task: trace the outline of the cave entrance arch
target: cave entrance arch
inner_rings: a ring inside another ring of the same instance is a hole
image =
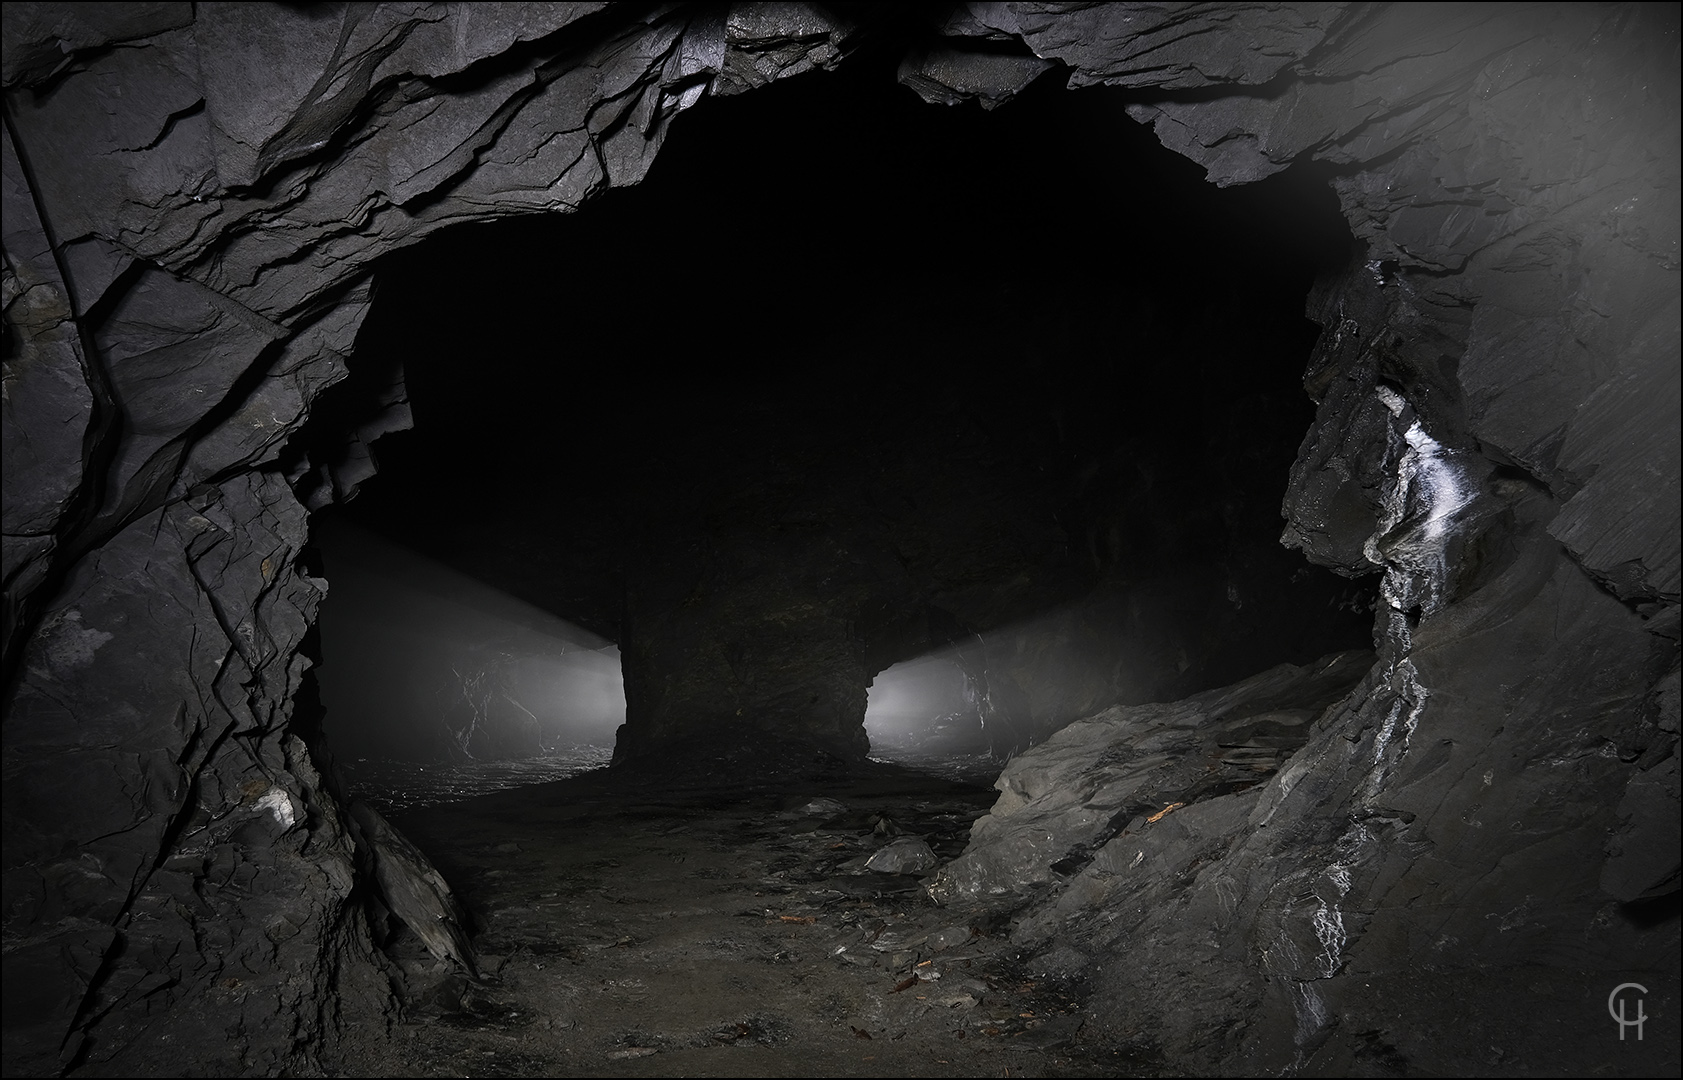
[[[570,208],[640,177],[676,111],[698,100],[833,63],[859,29],[815,6],[5,5],[7,883],[22,881],[6,975],[37,994],[29,1011],[7,1012],[7,1072],[175,1074],[186,1041],[135,1036],[181,1015],[171,1032],[231,1032],[196,1071],[321,1071],[308,1050],[360,999],[379,1017],[380,981],[347,918],[354,877],[340,821],[297,734],[298,653],[321,591],[297,556],[308,532],[292,487],[313,464],[353,487],[367,467],[357,453],[308,463],[281,454],[324,388],[340,378],[368,297],[369,262],[460,219]],[[1563,795],[1507,783],[1512,763],[1574,758],[1587,737],[1621,747],[1617,728],[1645,699],[1676,700],[1627,639],[1676,626],[1677,9],[1670,5],[973,6],[912,29],[906,73],[939,98],[1018,85],[1006,75],[1066,64],[1080,82],[1156,87],[1137,103],[1166,141],[1223,180],[1242,183],[1304,158],[1338,162],[1346,216],[1370,248],[1371,271],[1344,277],[1318,313],[1332,332],[1318,356],[1320,388],[1344,389],[1293,482],[1294,539],[1326,563],[1360,569],[1374,509],[1362,492],[1394,489],[1397,459],[1385,457],[1389,407],[1398,400],[1470,460],[1517,470],[1492,491],[1501,512],[1517,511],[1524,564],[1603,611],[1594,618],[1549,619],[1548,589],[1508,595],[1497,623],[1459,617],[1431,675],[1451,682],[1422,715],[1415,746],[1460,754],[1441,824],[1348,868],[1373,917],[1348,944],[1379,965],[1413,973],[1409,910],[1442,913],[1469,976],[1501,970],[1505,955],[1452,865],[1494,868],[1476,883],[1533,915],[1526,937],[1502,936],[1530,964],[1542,949],[1575,956],[1603,892],[1627,902],[1675,878],[1675,801],[1644,790],[1634,764],[1603,757]],[[1278,1071],[1303,1051],[1287,1039],[1304,998],[1276,997],[1234,1014],[1239,1025],[1280,1035],[1248,1059],[1212,1050],[1178,1003],[1256,981],[1245,944],[1284,924],[1238,920],[1210,970],[1212,993],[1178,975],[1113,993],[1106,1009],[1165,1031],[1164,1047],[1208,1072]],[[1359,771],[1319,777],[1340,805],[1373,792],[1365,765],[1400,699],[1384,689],[1321,732]],[[1552,814],[1553,843],[1514,848],[1504,832],[1458,828],[1493,792]],[[1287,837],[1334,835],[1343,825],[1318,808],[1297,811],[1225,866],[1304,866]],[[1375,1025],[1432,1030],[1437,1002],[1399,1009]],[[1656,951],[1643,936],[1611,949],[1635,969]],[[1624,855],[1608,857],[1614,809],[1639,810],[1616,837]],[[1301,972],[1271,972],[1269,994],[1301,990]],[[1357,1050],[1334,1033],[1298,1030],[1336,1054]],[[1176,965],[1104,964],[1106,971],[1152,975]],[[255,942],[251,969],[220,947]]]
[[[1301,312],[1313,276],[1349,256],[1350,238],[1322,175],[1290,175],[1225,193],[1126,116],[1126,92],[1064,89],[1049,75],[996,111],[926,104],[894,79],[895,57],[868,49],[840,66],[686,113],[645,180],[569,214],[454,228],[384,262],[352,368],[405,373],[416,429],[385,436],[377,451],[389,466],[343,513],[623,645],[629,718],[619,757],[722,741],[790,740],[850,758],[865,753],[866,686],[889,665],[957,642],[999,760],[1108,703],[1160,699],[1367,640],[1366,611],[1337,609],[1342,584],[1278,547],[1278,498],[1312,407],[1297,382],[1317,329]],[[439,514],[441,490],[469,509]]]

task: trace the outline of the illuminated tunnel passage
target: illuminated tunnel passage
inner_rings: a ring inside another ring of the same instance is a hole
[[[1678,5],[786,5],[5,5],[5,1075],[911,1075],[1057,1075],[1678,1074],[1678,915]],[[324,577],[352,604],[356,573],[299,566],[306,514],[331,503],[371,530],[599,636],[389,590],[399,661],[375,659],[354,618],[320,652],[334,735],[449,761],[555,745],[538,659],[619,643],[625,707],[613,769],[404,816],[417,853],[321,780],[300,655]],[[985,665],[956,652],[985,730],[1030,743],[999,791],[860,793],[871,678],[979,637]],[[386,933],[435,868],[461,889],[493,987]],[[657,823],[639,782],[664,763],[702,790]],[[1608,991],[1651,990],[1646,1041],[1608,1023]],[[769,792],[765,764],[846,766]],[[1363,594],[1304,560],[1387,584],[1375,619]],[[357,679],[385,663],[397,677],[358,700]],[[567,795],[615,786],[619,813]]]
[[[878,674],[870,686],[864,724],[874,759],[901,764],[946,777],[991,783],[1001,764],[975,688],[960,665],[949,658],[935,655],[901,662]]]
[[[317,515],[313,537],[332,584],[320,616],[322,661],[315,672],[324,709],[323,734],[354,792],[384,810],[450,802],[494,790],[562,778],[606,764],[626,709],[617,648],[600,637],[373,534],[330,512]]]
[[[1035,85],[998,111],[931,108],[864,56],[821,79],[797,79],[686,113],[642,184],[604,193],[577,212],[456,228],[380,263],[378,297],[359,335],[352,378],[402,370],[415,427],[380,439],[381,475],[342,510],[346,517],[620,645],[627,709],[614,760],[667,755],[705,772],[697,747],[797,744],[855,763],[873,752],[865,724],[871,679],[893,686],[892,665],[952,648],[974,696],[981,751],[1000,759],[1111,703],[1164,700],[1370,641],[1369,582],[1359,588],[1280,546],[1280,498],[1313,407],[1300,380],[1319,328],[1302,314],[1313,281],[1349,260],[1352,240],[1323,176],[1301,171],[1225,192],[1125,116],[1126,96]],[[998,220],[999,190],[1020,210]],[[931,719],[964,712],[949,701]]]

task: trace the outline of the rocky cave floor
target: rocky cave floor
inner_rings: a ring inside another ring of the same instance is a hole
[[[405,1004],[388,1037],[367,1029],[347,1044],[336,1070],[348,1075],[481,1076],[1029,1076],[1153,1074],[1160,1064],[1082,1042],[1083,1017],[1074,988],[1034,977],[1017,962],[1000,926],[980,925],[927,899],[917,875],[866,870],[865,859],[895,839],[921,836],[944,862],[964,849],[971,823],[994,803],[993,790],[875,762],[824,778],[781,783],[742,762],[758,783],[728,791],[683,785],[658,771],[628,777],[618,769],[393,816],[393,823],[430,855],[469,912],[482,977],[474,980],[435,961],[412,935],[402,933],[387,946],[403,973]]]

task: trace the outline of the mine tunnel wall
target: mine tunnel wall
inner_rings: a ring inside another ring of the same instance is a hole
[[[617,651],[596,635],[326,513],[314,519],[311,539],[322,555],[322,572],[332,580],[332,597],[320,611],[321,659],[313,669],[323,708],[323,733],[330,753],[343,766],[359,758],[457,763],[539,757],[561,746],[609,744],[625,716]]]
[[[274,1072],[309,1062],[351,1016],[380,1016],[388,995],[354,905],[358,874],[338,809],[290,722],[306,664],[298,649],[326,588],[300,565],[311,503],[347,496],[373,472],[369,441],[406,421],[400,384],[385,386],[336,450],[292,442],[322,390],[340,380],[370,298],[370,261],[458,221],[576,209],[594,193],[641,178],[677,113],[698,101],[837,63],[861,29],[820,8],[528,6],[520,18],[452,8],[7,4],[4,31],[6,893],[7,1072],[176,1072],[151,1030],[204,1050],[206,1070]],[[1320,1038],[1303,1001],[1337,1012],[1341,969],[1400,965],[1425,947],[1485,961],[1583,962],[1567,944],[1612,904],[1676,888],[1679,316],[1677,11],[1668,5],[1324,5],[1198,10],[960,6],[901,67],[901,78],[931,102],[1003,101],[1041,71],[1138,91],[1129,114],[1224,185],[1249,182],[1310,158],[1336,166],[1333,184],[1365,256],[1309,299],[1324,332],[1305,379],[1320,408],[1285,496],[1286,540],[1319,564],[1386,575],[1379,665],[1263,796],[1278,810],[1244,841],[1218,932],[1241,958],[1312,931],[1288,898],[1330,873],[1352,915],[1333,967],[1276,958],[1298,989],[1233,996],[1299,1039],[1256,1052],[1288,1055]],[[1212,1068],[1232,1061],[1188,1029],[1213,1017],[1188,1008],[1160,1018],[1164,1041]],[[1155,968],[1144,963],[1120,999],[1150,1012]],[[1615,961],[1640,945],[1612,930],[1603,944]],[[1500,925],[1487,914],[1532,905]]]

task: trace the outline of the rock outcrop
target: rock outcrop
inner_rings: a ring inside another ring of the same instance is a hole
[[[7,4],[4,10],[4,276],[5,1068],[8,1073],[282,1072],[317,1069],[346,1021],[380,1024],[388,991],[359,912],[357,867],[339,808],[294,729],[304,639],[325,587],[300,565],[309,507],[349,496],[373,471],[371,440],[408,422],[401,378],[377,376],[329,433],[300,434],[323,390],[345,379],[377,259],[454,223],[576,209],[595,194],[642,178],[677,114],[702,99],[837,65],[856,40],[906,34],[905,81],[930,101],[1005,103],[1035,77],[1130,88],[1131,115],[1225,186],[1323,162],[1364,254],[1310,299],[1324,333],[1305,380],[1320,408],[1286,495],[1287,541],[1323,566],[1384,576],[1377,665],[1266,784],[1178,809],[1151,827],[1183,836],[1144,856],[1101,848],[1058,902],[1085,944],[1061,969],[1088,980],[1106,1016],[1134,1018],[1178,1070],[1473,1069],[1434,1057],[1432,1035],[1466,1014],[1419,973],[1488,1002],[1519,987],[1569,982],[1586,1031],[1602,1031],[1605,990],[1633,972],[1651,980],[1650,1015],[1677,1016],[1677,921],[1631,903],[1677,892],[1679,232],[1678,18],[1670,5],[961,5],[939,26],[831,14],[822,6]],[[1534,1032],[1527,1017],[1495,1009],[1476,1019],[1505,1064]],[[827,650],[842,701],[871,664]],[[648,597],[641,619],[682,619],[681,597]],[[828,649],[838,640],[818,614],[797,639]]]
[[[1353,652],[1329,656],[1304,668],[1285,664],[1232,687],[1210,691],[1170,705],[1117,706],[1063,727],[1047,741],[1009,762],[995,785],[1002,794],[990,813],[976,821],[964,855],[943,867],[928,890],[939,903],[1015,907],[1041,899],[1056,881],[1074,876],[1110,848],[1183,808],[1258,788],[1309,740],[1313,723],[1326,708],[1340,700],[1371,667],[1372,654]],[[1060,898],[1067,907],[1079,907],[1078,893]],[[1043,945],[1054,935],[1045,934],[1027,939]]]

